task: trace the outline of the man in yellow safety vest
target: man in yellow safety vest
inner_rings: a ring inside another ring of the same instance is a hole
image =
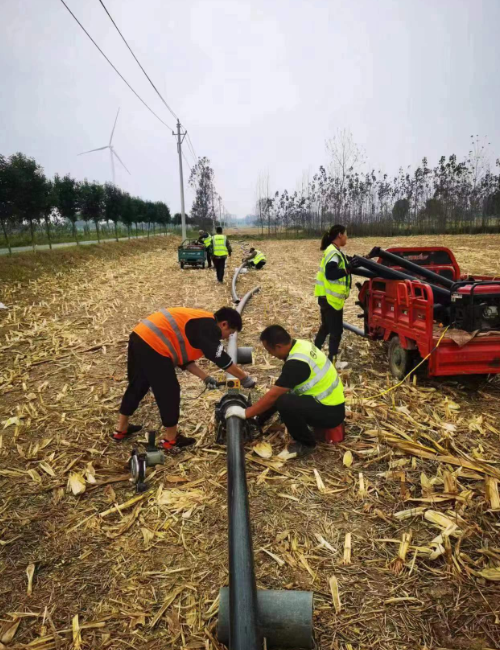
[[[208,268],[211,268],[211,255],[212,237],[209,233],[205,231],[200,229],[199,232],[199,237],[198,242],[204,245],[207,257]]]
[[[243,260],[243,264],[251,268],[259,270],[263,268],[267,261],[265,255],[260,251],[252,247],[250,250],[250,254]]]
[[[260,399],[254,404],[246,409],[240,406],[231,406],[227,409],[226,418],[234,416],[245,420],[257,416],[261,424],[277,411],[294,441],[288,447],[289,453],[295,453],[297,458],[309,455],[316,446],[316,439],[310,427],[325,428],[335,428],[345,420],[345,401],[342,383],[333,363],[309,341],[293,338],[281,325],[271,325],[261,333],[260,340],[268,353],[285,362],[280,376],[273,387]]]
[[[212,238],[211,254],[217,274],[217,279],[219,283],[222,283],[224,278],[225,266],[228,255],[231,256],[232,250],[229,240],[223,233],[222,227],[218,226],[216,229],[216,233]]]

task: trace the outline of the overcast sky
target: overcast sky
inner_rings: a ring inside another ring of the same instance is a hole
[[[153,81],[189,132],[197,155],[208,155],[215,170],[217,187],[228,210],[241,217],[253,211],[258,175],[269,173],[271,189],[295,189],[303,176],[327,162],[325,140],[340,129],[349,129],[373,167],[392,173],[427,156],[432,166],[441,154],[467,154],[471,134],[487,135],[493,159],[500,156],[500,98],[498,65],[500,58],[500,0],[103,0]],[[19,150],[36,158],[50,176],[57,172],[104,182],[112,179],[107,151],[76,157],[79,152],[107,144],[117,109],[122,108],[114,137],[114,146],[132,175],[117,167],[117,185],[146,199],[166,201],[174,213],[180,209],[177,153],[173,136],[140,103],[94,47],[59,0],[0,0],[0,153],[8,155]],[[167,124],[174,127],[174,121],[128,52],[98,0],[66,0],[69,6],[128,81]],[[193,194],[188,190],[186,207],[189,211]],[[185,156],[193,163],[188,147]]]

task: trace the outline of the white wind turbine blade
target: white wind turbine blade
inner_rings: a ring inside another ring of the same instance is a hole
[[[120,163],[129,174],[130,175],[131,175],[129,170],[127,168],[114,149],[115,148],[111,148],[112,154],[117,158]]]
[[[103,150],[109,148],[109,145],[107,145],[105,146],[91,150],[83,152],[77,155],[82,155],[97,151]]]
[[[117,121],[120,110],[120,107],[117,112],[113,127],[110,138],[109,143],[109,145],[111,145]]]

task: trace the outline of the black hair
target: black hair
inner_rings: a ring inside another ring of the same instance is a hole
[[[260,336],[260,342],[266,342],[270,347],[274,348],[278,345],[286,345],[291,343],[292,339],[289,333],[280,325],[272,325],[263,330]]]
[[[218,234],[222,234],[223,230],[221,226],[217,226],[216,229],[216,233]]]
[[[242,327],[242,319],[240,313],[236,310],[232,308],[228,307],[221,307],[214,315],[215,319],[218,323],[226,321],[231,329],[234,329],[241,333]]]
[[[250,252],[252,252],[256,250],[254,247],[251,247],[250,250]]]
[[[344,234],[346,232],[346,228],[344,225],[336,224],[331,227],[329,231],[325,232],[322,238],[321,243],[320,249],[325,250],[340,234]]]

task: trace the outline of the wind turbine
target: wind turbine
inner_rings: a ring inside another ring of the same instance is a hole
[[[108,145],[81,153],[77,155],[84,155],[93,152],[102,150],[109,149],[111,165],[113,186],[115,183],[115,172],[114,157],[116,157],[119,162],[127,172],[130,175],[129,171],[125,165],[116,152],[112,144],[112,141],[120,109],[118,109]]]

